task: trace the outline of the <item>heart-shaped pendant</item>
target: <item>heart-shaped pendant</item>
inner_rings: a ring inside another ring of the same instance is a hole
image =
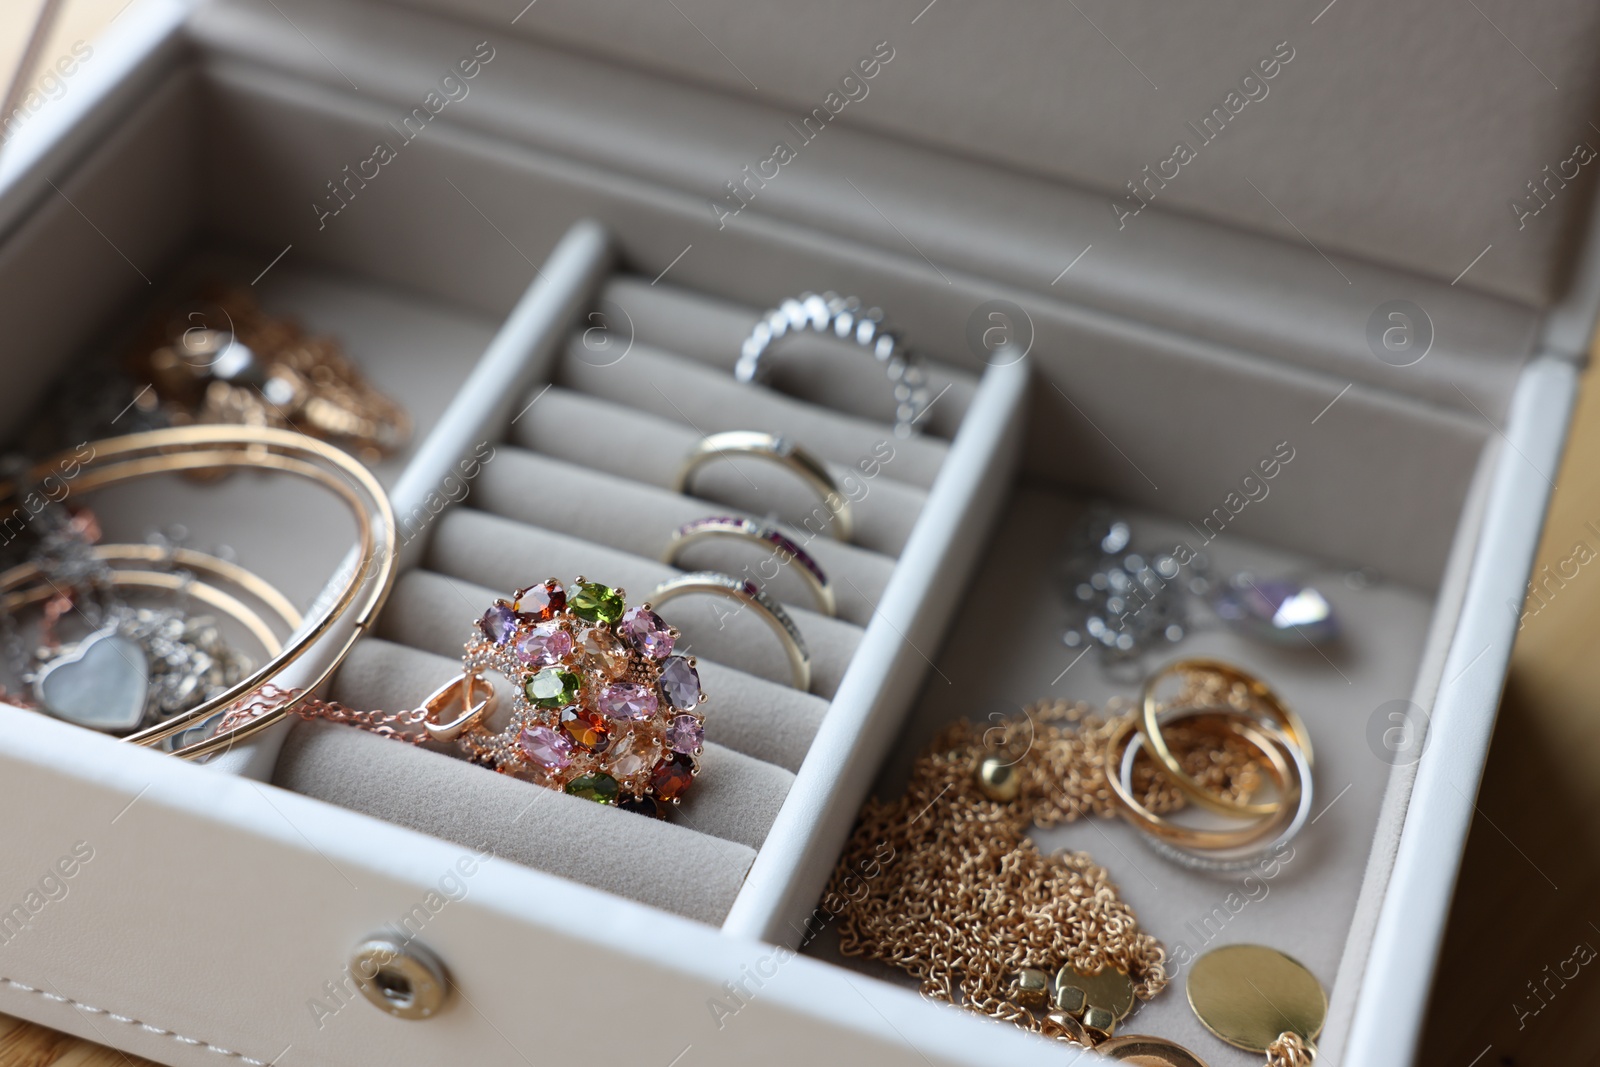
[[[144,650],[134,641],[109,630],[86,637],[77,648],[54,659],[40,670],[33,685],[39,705],[55,717],[92,729],[116,733],[134,730],[143,717],[149,688],[149,666]]]

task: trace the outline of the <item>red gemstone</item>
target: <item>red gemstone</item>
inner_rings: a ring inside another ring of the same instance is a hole
[[[541,621],[548,620],[565,609],[567,600],[565,588],[553,578],[516,592],[517,608],[529,617]]]
[[[669,801],[680,796],[692,782],[694,774],[694,763],[687,755],[675,754],[658,762],[651,772],[650,791],[658,800]]]
[[[563,730],[574,743],[589,752],[598,754],[605,751],[611,741],[609,727],[604,717],[596,713],[574,706],[561,711],[560,723]]]

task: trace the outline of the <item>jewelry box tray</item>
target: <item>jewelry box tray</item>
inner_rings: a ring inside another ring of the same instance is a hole
[[[1106,495],[1169,519],[1206,515],[1278,440],[1307,441],[1272,505],[1241,514],[1238,545],[1271,545],[1261,559],[1335,560],[1397,578],[1428,602],[1405,692],[1432,717],[1424,760],[1389,772],[1364,869],[1339,871],[1355,902],[1333,986],[1327,1062],[1407,1062],[1406,1020],[1418,1017],[1465,835],[1516,618],[1549,486],[1561,447],[1589,301],[1539,320],[1535,312],[1343,259],[1358,307],[1398,291],[1422,296],[1453,329],[1414,377],[1324,360],[1339,344],[1319,334],[1295,357],[1223,319],[1292,333],[1262,277],[1303,279],[1326,266],[1311,251],[1216,228],[1204,236],[1237,253],[1227,316],[1166,321],[1016,281],[1016,264],[942,214],[833,220],[819,203],[808,222],[756,211],[721,229],[701,198],[595,157],[580,130],[533,124],[520,113],[556,80],[597,100],[605,88],[729,116],[715,95],[379,4],[238,3],[152,4],[123,24],[50,121],[24,128],[0,159],[0,302],[12,336],[0,414],[14,427],[68,360],[149,305],[152,274],[209,246],[299,277],[355,279],[346,289],[457,323],[456,342],[494,337],[448,406],[436,394],[427,446],[388,479],[405,515],[493,422],[505,423],[604,289],[614,252],[646,289],[652,279],[754,309],[810,287],[856,292],[881,305],[934,360],[983,375],[922,515],[785,802],[720,930],[499,859],[480,863],[457,845],[257,782],[272,757],[229,754],[238,776],[188,766],[24,712],[0,713],[3,796],[28,817],[7,834],[7,900],[24,900],[56,856],[87,840],[98,858],[5,949],[0,1009],[165,1062],[507,1062],[538,1056],[732,1063],[756,1056],[894,1063],[1053,1062],[1060,1048],[922,1001],[900,986],[793,953],[856,811],[889,752],[927,736],[922,714],[899,736],[904,712],[958,665],[967,688],[989,659],[941,642],[947,620],[978,604],[989,641],[1010,641],[1007,591],[968,585],[994,526],[1040,519],[1017,501]],[[460,996],[438,1018],[396,1021],[339,992],[351,946],[421,906],[431,917],[420,939],[444,959]],[[325,199],[388,123],[487,37],[496,58],[379,177]],[[1030,359],[984,367],[965,341],[973,309],[996,299],[1024,307],[1033,331]],[[897,166],[956,163],[837,131],[868,205]],[[596,993],[628,1011],[627,1025],[596,1025]],[[734,1019],[709,1009],[744,988]],[[444,876],[467,887],[439,905]],[[1521,362],[1531,335],[1548,348]]]

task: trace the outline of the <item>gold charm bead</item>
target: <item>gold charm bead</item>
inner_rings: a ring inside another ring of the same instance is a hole
[[[1134,986],[1128,975],[1108,966],[1095,975],[1087,975],[1069,966],[1061,967],[1052,981],[1052,998],[1056,1008],[1077,1017],[1089,1032],[1106,1038],[1114,1034],[1116,1027],[1132,1010],[1135,1004]]]
[[[1110,1060],[1132,1064],[1136,1067],[1208,1067],[1204,1061],[1184,1047],[1162,1038],[1145,1035],[1130,1035],[1123,1037],[1113,1038],[1094,1047],[1095,1052]]]
[[[1012,992],[1018,1002],[1032,1006],[1044,1004],[1050,992],[1050,980],[1045,971],[1029,968],[1025,968],[1012,977]]]
[[[1188,1002],[1205,1027],[1225,1042],[1250,1052],[1265,1053],[1285,1034],[1293,1034],[1307,1044],[1319,1035],[1327,1015],[1327,997],[1320,983],[1304,965],[1277,950],[1258,945],[1243,944],[1221,947],[1196,960],[1187,979]]]
[[[1083,1025],[1070,1014],[1060,1011],[1050,1011],[1044,1017],[1040,1026],[1040,1032],[1043,1036],[1066,1040],[1086,1048],[1094,1047],[1094,1040],[1086,1031]]]
[[[981,790],[988,799],[1003,803],[1013,801],[1020,793],[1022,781],[1014,763],[997,756],[985,757],[978,765],[975,775]]]

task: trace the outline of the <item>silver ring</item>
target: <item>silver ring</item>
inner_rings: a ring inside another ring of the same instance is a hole
[[[837,609],[835,592],[824,570],[798,543],[773,526],[745,518],[733,516],[708,516],[685,524],[675,530],[660,557],[663,563],[674,564],[684,548],[703,540],[726,539],[752,543],[774,551],[782,564],[794,563],[813,595],[820,610],[830,617],[835,616]]]
[[[742,605],[754,607],[759,615],[781,640],[790,663],[794,687],[802,691],[809,691],[811,678],[811,657],[803,635],[785,610],[767,595],[754,583],[719,572],[702,571],[688,573],[668,580],[657,586],[648,599],[649,605],[658,608],[672,599],[691,594],[707,594],[735,600]]]
[[[834,292],[808,293],[786,300],[759,319],[743,344],[735,369],[735,377],[740,383],[763,384],[770,376],[771,359],[766,356],[773,342],[786,335],[807,330],[857,342],[883,366],[891,385],[896,406],[894,435],[906,439],[918,433],[917,423],[931,404],[926,374],[918,359],[905,348],[899,333],[884,326],[881,308],[864,309],[857,297],[841,297]]]
[[[1235,871],[1255,866],[1266,855],[1296,837],[1305,825],[1313,803],[1313,783],[1310,763],[1302,749],[1271,726],[1263,724],[1259,728],[1282,747],[1294,764],[1300,779],[1300,800],[1294,816],[1286,827],[1267,845],[1251,845],[1241,849],[1211,852],[1202,852],[1184,848],[1142,832],[1140,836],[1150,848],[1166,858],[1192,869],[1216,872]],[[1143,732],[1133,731],[1123,754],[1119,775],[1125,789],[1131,793],[1134,762],[1143,745]],[[1184,718],[1190,710],[1199,713],[1209,709],[1178,709],[1162,713],[1162,724]]]

